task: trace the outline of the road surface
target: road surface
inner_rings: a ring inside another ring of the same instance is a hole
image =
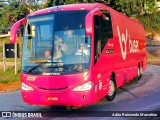
[[[87,106],[74,110],[70,110],[60,107],[45,107],[31,106],[24,103],[23,102],[20,93],[20,91],[5,93],[0,94],[0,110],[3,111],[34,111],[36,112],[45,111],[53,113],[61,112],[66,111],[66,112],[71,111],[68,115],[64,115],[64,117],[57,116],[53,117],[57,119],[72,119],[74,120],[76,118],[72,117],[70,118],[70,116],[77,116],[76,119],[81,119],[85,120],[92,119],[102,119],[106,120],[106,117],[95,117],[96,115],[104,113],[104,115],[108,111],[150,111],[159,110],[160,112],[160,66],[152,65],[148,65],[147,69],[143,74],[143,76],[140,81],[136,80],[130,82],[118,89],[118,92],[116,97],[114,101],[109,102],[105,99],[103,99],[97,103],[93,105]],[[114,118],[114,119],[121,120],[126,119],[130,119],[131,118],[127,118],[117,117],[119,118]],[[90,111],[89,117],[85,118],[82,118],[85,112],[84,116],[87,116],[88,111]],[[160,118],[152,118],[158,120],[160,119]],[[113,119],[112,117],[107,119]],[[151,117],[147,117],[148,119]],[[49,119],[53,119],[53,118],[49,118]],[[27,117],[26,120],[28,120]],[[12,118],[7,118],[10,119]],[[145,119],[147,118],[142,118]]]

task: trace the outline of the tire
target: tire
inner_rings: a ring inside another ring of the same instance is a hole
[[[137,79],[140,80],[142,76],[142,72],[143,74],[142,70],[142,66],[139,66],[138,69],[138,74]]]
[[[114,99],[116,95],[116,86],[115,77],[112,76],[110,82],[109,88],[109,92],[107,96],[106,95],[106,99],[109,101],[112,101]]]

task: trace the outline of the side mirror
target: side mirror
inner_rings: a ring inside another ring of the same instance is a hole
[[[85,25],[86,36],[87,35],[92,35],[94,32],[94,15],[100,16],[101,14],[101,12],[99,8],[96,9],[91,11],[86,15],[85,22],[86,27]]]
[[[21,25],[26,24],[26,20],[27,22],[26,18],[24,18],[18,21],[12,26],[10,34],[10,41],[12,44],[16,43],[16,34],[18,29]]]

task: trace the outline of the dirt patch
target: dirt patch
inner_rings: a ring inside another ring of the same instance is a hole
[[[147,64],[154,65],[160,65],[160,59],[148,59],[147,62]]]
[[[3,84],[4,83],[0,83],[0,93],[6,92],[17,91],[15,90],[20,90],[21,86],[21,82],[17,81],[19,82],[14,82]]]
[[[160,65],[160,46],[155,47],[153,46],[149,46],[151,47],[147,47],[147,64],[158,65]]]

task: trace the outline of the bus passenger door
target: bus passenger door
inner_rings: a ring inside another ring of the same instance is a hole
[[[94,54],[95,59],[94,60],[94,64],[96,64],[101,55],[103,51],[106,47],[109,39],[113,38],[112,28],[112,24],[110,15],[108,11],[104,11],[106,12],[100,16],[95,15],[94,18],[94,51],[95,49]]]
[[[102,87],[99,87],[99,95],[100,93],[103,97],[106,93],[107,87],[109,83],[109,81],[111,74],[113,64],[111,63],[115,60],[113,60],[114,46],[113,37],[112,28],[112,24],[110,15],[108,11],[103,12],[102,10],[102,14],[100,16],[96,15],[94,17],[94,60],[95,72],[97,75],[98,77],[99,73],[101,77],[100,78],[97,77],[99,83],[99,79],[102,83]]]

